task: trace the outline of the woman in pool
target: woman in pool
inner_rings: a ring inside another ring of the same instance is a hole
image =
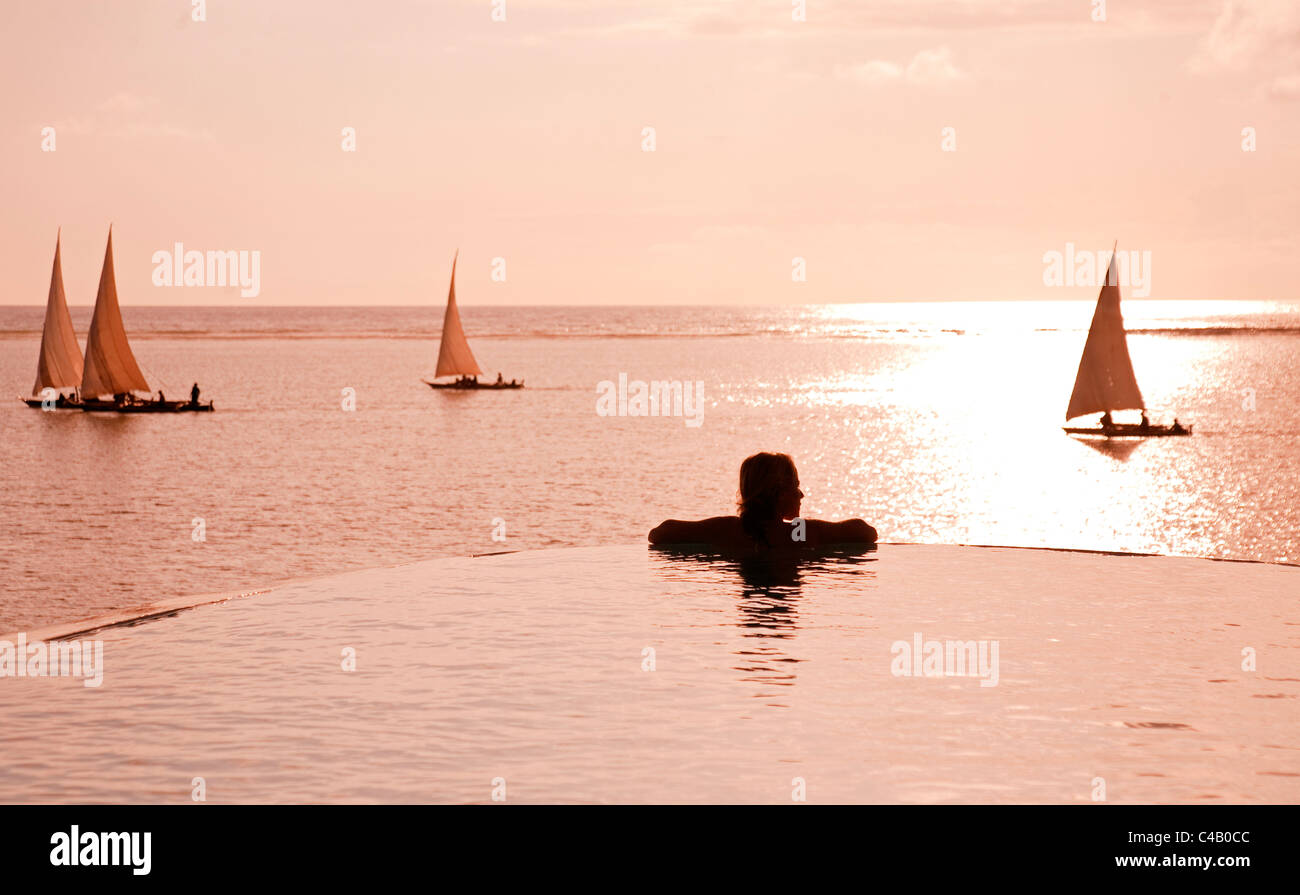
[[[800,503],[803,496],[794,462],[788,454],[763,452],[750,456],[740,465],[738,515],[714,517],[698,521],[666,520],[651,531],[648,536],[651,544],[705,544],[718,548],[762,551],[783,548],[816,547],[833,544],[875,544],[877,531],[862,519],[853,519],[836,522],[799,518]]]

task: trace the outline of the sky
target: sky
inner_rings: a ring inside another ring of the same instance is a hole
[[[466,305],[625,304],[786,304],[920,300],[1095,299],[1096,288],[1045,284],[1045,253],[1119,248],[1150,253],[1150,298],[1300,301],[1300,4],[1293,0],[670,0],[309,0],[134,0],[111,3],[49,0],[2,4],[0,184],[6,281],[0,304],[44,304],[57,228],[69,304],[92,304],[110,221],[122,305],[441,305],[457,248],[457,298]],[[258,294],[226,286],[155,286],[156,255],[180,242],[186,250],[258,252]]]

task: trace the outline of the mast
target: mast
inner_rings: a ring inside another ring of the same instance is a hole
[[[450,375],[478,375],[483,374],[473,355],[461,325],[455,295],[455,270],[458,253],[458,249],[453,264],[449,293],[444,318],[436,370],[435,378]]]
[[[75,388],[81,383],[83,368],[81,350],[77,341],[67,305],[61,269],[61,227],[57,236],[40,349],[36,378],[32,394],[38,398],[44,388],[52,388],[58,390]]]
[[[122,320],[116,291],[112,249],[111,225],[93,315],[87,342],[81,389],[83,399],[134,391],[149,392],[150,388],[139,368],[129,345]]]
[[[1116,240],[1106,277],[1102,285],[1066,414],[1066,420],[1087,414],[1117,410],[1146,409],[1131,363],[1120,305],[1121,298],[1116,265]]]

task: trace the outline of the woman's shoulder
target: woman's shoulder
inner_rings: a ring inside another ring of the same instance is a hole
[[[876,530],[860,518],[835,522],[815,519],[797,519],[789,522],[773,521],[766,526],[767,548],[798,548],[840,543],[875,543]],[[648,538],[651,544],[708,544],[724,547],[754,547],[754,537],[746,530],[739,516],[716,516],[694,521],[666,520],[650,532]]]
[[[877,536],[876,530],[864,520],[857,518],[840,521],[807,520],[809,531],[815,543],[863,543],[872,544],[876,542]]]
[[[667,520],[649,532],[650,543],[712,543],[734,539],[742,530],[739,518],[735,516],[717,516],[695,521]]]

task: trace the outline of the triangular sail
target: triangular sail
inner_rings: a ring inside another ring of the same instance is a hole
[[[1066,415],[1067,420],[1086,414],[1119,410],[1144,409],[1144,402],[1132,368],[1120,306],[1120,292],[1116,271],[1116,257],[1113,251],[1106,279],[1102,285]]]
[[[460,321],[455,294],[455,270],[457,254],[454,259],[449,294],[444,318],[435,378],[449,375],[476,376],[482,373],[471,351]]]
[[[110,229],[97,297],[86,346],[81,392],[84,399],[133,391],[149,392],[150,388],[139,368],[128,343],[117,298],[112,251],[112,235]]]
[[[59,390],[76,388],[82,381],[82,356],[67,306],[61,268],[61,233],[56,239],[56,249],[54,257],[33,396],[39,396],[44,388]]]

